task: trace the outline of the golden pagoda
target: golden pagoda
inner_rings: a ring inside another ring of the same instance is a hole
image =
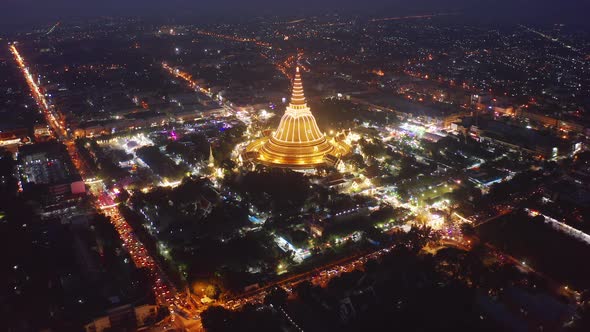
[[[348,152],[345,143],[335,143],[334,139],[328,140],[318,127],[314,117],[306,103],[299,69],[297,66],[293,86],[292,96],[290,103],[287,107],[277,129],[269,137],[265,137],[250,144],[246,149],[246,153],[261,163],[271,166],[302,169],[326,165],[333,165],[339,160],[340,156]]]

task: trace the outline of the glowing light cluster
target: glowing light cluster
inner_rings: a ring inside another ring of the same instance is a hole
[[[16,61],[23,74],[28,85],[31,91],[33,97],[41,109],[47,121],[51,126],[56,133],[61,135],[66,136],[67,134],[62,124],[57,120],[55,116],[52,112],[50,108],[49,104],[44,94],[39,86],[35,81],[31,73],[24,60],[14,44],[10,46],[10,50],[13,54]]]
[[[224,39],[238,42],[253,43],[259,46],[267,47],[271,47],[272,45],[268,43],[257,40],[253,38],[248,38],[236,36],[221,34],[213,32],[200,30],[197,30],[196,33],[198,34]]]
[[[326,163],[325,157],[330,154],[338,157],[348,151],[344,146],[328,140],[320,130],[312,113],[306,103],[299,67],[296,72],[293,84],[293,90],[291,100],[282,118],[276,131],[266,138],[254,142],[247,147],[248,152],[258,152],[258,161],[275,166],[295,168],[312,168]]]
[[[166,63],[162,63],[162,67],[175,77],[182,79],[187,82],[190,86],[191,88],[196,89],[202,93],[209,95],[210,94],[210,90],[200,86],[199,85],[193,78],[189,73],[171,67]]]

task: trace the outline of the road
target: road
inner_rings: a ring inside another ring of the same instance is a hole
[[[497,219],[510,213],[514,211],[513,210],[512,208],[507,208],[503,210],[498,214],[481,221],[477,222],[474,226],[476,228],[481,226],[487,223]]]
[[[31,91],[33,97],[40,108],[48,124],[52,129],[54,134],[59,138],[63,140],[67,137],[67,132],[63,120],[59,121],[56,113],[47,100],[43,91],[35,81],[25,61],[20,54],[15,44],[11,44],[10,50],[23,74],[24,77]]]
[[[170,67],[167,63],[163,62],[162,67],[172,75],[183,80],[193,89],[197,90],[206,95],[210,97],[211,97],[211,93],[209,89],[204,88],[199,85],[197,81],[194,80],[192,76],[188,73],[180,70],[181,69]]]
[[[174,314],[177,308],[182,308],[186,305],[175,288],[157,263],[134,233],[132,228],[122,216],[117,205],[103,184],[99,186],[93,186],[94,191],[89,191],[89,195],[95,199],[95,206],[107,216],[119,235],[124,247],[137,267],[147,269],[152,283],[152,289],[159,305],[167,306],[172,314],[172,320],[174,320]],[[69,137],[65,122],[57,120],[56,111],[46,98],[42,88],[35,81],[25,61],[14,43],[10,49],[29,86],[32,95],[42,112],[55,137],[66,146],[73,164],[85,181],[89,180],[96,182],[90,169],[81,161],[74,141]]]
[[[491,243],[482,241],[477,235],[470,235],[470,237],[483,244],[489,251],[495,255],[500,262],[512,264],[522,271],[527,273],[534,274],[538,277],[546,281],[549,286],[553,288],[558,295],[564,294],[574,298],[580,294],[577,291],[566,285],[564,285],[558,282],[551,277],[542,272],[537,270],[524,260],[513,256],[498,248]],[[489,222],[493,221],[513,212],[514,208],[510,206],[506,206],[497,214],[479,222],[473,227],[478,227]],[[447,243],[448,245],[452,245],[460,248],[466,250],[464,244],[460,242],[454,243]],[[533,217],[536,213],[526,209]]]
[[[377,258],[391,250],[392,247],[382,249],[368,253],[362,253],[349,256],[326,264],[308,271],[277,280],[264,286],[251,291],[240,294],[240,295],[218,303],[230,309],[237,309],[246,304],[251,303],[261,303],[268,291],[276,287],[281,287],[285,288],[289,291],[298,284],[304,281],[310,281],[314,284],[318,285],[325,286],[330,279],[345,272],[350,272],[364,265],[367,260]],[[174,68],[163,62],[161,66],[173,76],[184,80],[191,88],[200,90],[203,93],[210,95],[208,91],[200,87],[190,74]],[[206,306],[199,306],[198,303],[189,309],[190,315],[198,316]]]
[[[263,42],[253,38],[249,38],[241,37],[233,35],[229,35],[221,34],[213,32],[201,30],[195,30],[195,33],[202,35],[233,41],[237,42],[248,43],[253,43],[259,46],[271,48],[273,46],[269,43]]]
[[[90,168],[86,166],[79,156],[75,142],[69,136],[67,126],[63,120],[59,121],[55,108],[46,98],[42,88],[35,81],[25,61],[20,54],[16,46],[11,44],[10,49],[29,86],[33,97],[36,101],[42,112],[55,137],[66,146],[73,163],[85,181],[92,182],[92,188],[89,192],[97,209],[102,211],[109,219],[121,238],[123,245],[137,267],[146,268],[152,281],[152,288],[156,297],[157,303],[168,307],[171,313],[169,326],[178,328],[179,324],[184,330],[197,331],[203,330],[198,316],[208,306],[197,303],[191,303],[190,299],[184,299],[171,283],[155,260],[134,233],[133,229],[121,214],[119,209],[111,194],[101,182],[95,178]],[[247,303],[261,303],[267,291],[278,286],[283,287],[290,291],[298,284],[306,280],[318,285],[325,286],[330,279],[343,273],[352,271],[362,266],[367,260],[377,258],[390,251],[391,247],[368,253],[353,255],[327,264],[319,268],[282,279],[250,292],[245,293],[221,304],[229,308],[236,309]],[[193,87],[198,87],[190,76],[185,75],[163,64],[164,68],[174,75],[185,80]]]
[[[366,262],[372,259],[377,259],[391,251],[396,246],[394,245],[367,253],[362,253],[346,257],[326,264],[309,271],[304,272],[281,279],[246,293],[241,294],[220,304],[229,309],[235,310],[246,304],[262,303],[268,291],[276,287],[282,287],[289,292],[292,292],[293,288],[304,281],[309,281],[315,285],[325,287],[332,278],[339,276],[343,273],[353,271],[363,267]]]

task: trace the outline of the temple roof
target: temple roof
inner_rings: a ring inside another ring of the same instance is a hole
[[[326,156],[330,154],[340,155],[346,150],[336,146],[328,140],[318,127],[314,117],[306,103],[300,72],[297,66],[294,80],[291,101],[287,107],[276,131],[269,137],[251,144],[246,150],[255,151],[259,154],[257,158],[259,162],[279,167],[302,168],[310,168],[326,164]]]
[[[306,102],[303,89],[302,81],[299,69],[299,67],[296,67],[296,72],[293,84],[293,88],[291,100],[291,105],[294,106],[306,106]]]

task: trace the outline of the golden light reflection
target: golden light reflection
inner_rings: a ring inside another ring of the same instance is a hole
[[[278,127],[270,136],[258,140],[252,143],[246,148],[246,152],[257,153],[257,160],[262,163],[280,167],[295,168],[311,168],[332,163],[349,150],[344,143],[338,143],[333,140],[329,141],[319,128],[314,117],[306,103],[299,68],[296,68],[291,101],[282,117]],[[326,160],[329,155],[334,157]]]

